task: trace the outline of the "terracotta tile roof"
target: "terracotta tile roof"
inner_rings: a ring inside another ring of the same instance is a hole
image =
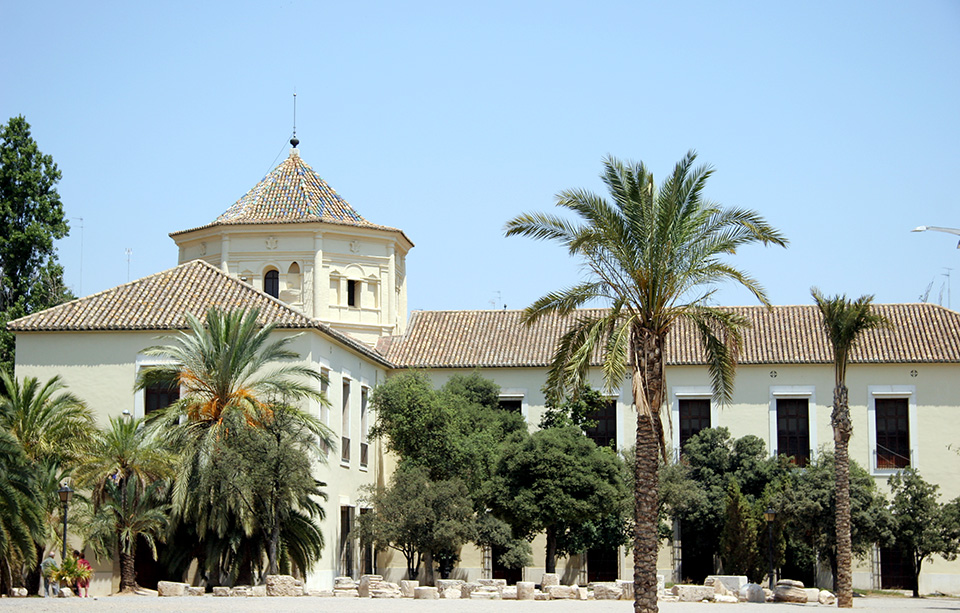
[[[371,223],[354,210],[350,204],[338,194],[307,164],[300,157],[296,150],[291,150],[289,157],[280,164],[212,223],[196,228],[171,233],[170,236],[176,236],[212,226],[227,225],[320,222],[383,230],[401,233],[398,229]]]
[[[281,302],[243,282],[226,274],[216,267],[202,260],[194,260],[168,270],[107,290],[11,321],[7,328],[15,332],[45,331],[128,330],[166,330],[186,328],[185,312],[191,312],[201,318],[212,305],[228,310],[243,307],[260,309],[259,321],[263,324],[273,323],[282,328],[308,328],[314,325],[312,320]]]
[[[576,313],[567,318],[547,317],[528,328],[520,323],[520,311],[423,311],[413,312],[406,336],[382,339],[377,349],[399,367],[434,368],[513,367],[540,367],[548,365],[556,342]],[[929,303],[877,305],[877,310],[894,323],[894,329],[869,332],[852,354],[852,361],[862,363],[960,363],[960,314]],[[746,332],[741,364],[798,364],[829,363],[832,359],[827,341],[821,329],[819,311],[812,306],[749,307],[727,307],[747,318],[753,324]],[[694,328],[682,320],[668,336],[666,354],[669,365],[704,364],[702,350]],[[577,312],[597,314],[598,310]]]

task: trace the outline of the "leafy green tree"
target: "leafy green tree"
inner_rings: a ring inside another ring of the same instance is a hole
[[[255,420],[259,425],[252,426],[239,413],[227,414],[224,419],[229,423],[229,434],[221,440],[216,456],[209,458],[209,468],[200,475],[197,488],[207,493],[214,506],[227,510],[226,517],[239,519],[243,529],[243,547],[223,552],[230,558],[259,567],[259,560],[267,558],[266,574],[276,574],[293,564],[302,572],[308,572],[319,558],[324,546],[324,537],[315,524],[326,516],[319,501],[327,498],[322,483],[313,477],[313,460],[324,461],[315,432],[320,428],[311,415],[304,415],[295,407],[273,405],[270,417],[263,416]],[[225,536],[232,527],[221,522],[219,536]]]
[[[759,582],[763,574],[763,565],[758,540],[759,524],[755,513],[749,502],[742,494],[738,482],[731,478],[727,491],[723,528],[720,537],[720,555],[725,573],[735,575],[745,575],[755,582]]]
[[[471,499],[463,483],[455,479],[437,482],[431,481],[427,470],[420,466],[401,462],[392,476],[388,487],[367,486],[362,501],[371,506],[372,512],[361,515],[358,521],[358,537],[380,549],[392,548],[404,555],[409,579],[416,580],[421,562],[426,554],[441,554],[441,558],[457,552],[463,544],[476,538],[475,516]]]
[[[763,441],[752,434],[738,439],[731,438],[728,428],[707,428],[689,439],[684,447],[681,462],[663,465],[661,472],[662,502],[668,515],[680,522],[683,547],[683,578],[699,582],[714,572],[713,561],[715,556],[722,555],[721,536],[726,520],[726,502],[731,481],[735,482],[740,495],[749,507],[756,507],[759,501],[766,501],[768,487],[787,473],[786,459],[769,458]]]
[[[76,468],[74,476],[78,485],[91,489],[94,519],[93,523],[96,543],[111,543],[110,551],[116,551],[120,569],[120,592],[136,590],[135,552],[137,535],[142,532],[156,555],[153,539],[166,525],[167,509],[158,500],[157,492],[175,473],[176,457],[153,432],[144,428],[144,420],[124,417],[111,417],[108,428],[97,432],[85,455],[85,462]],[[112,539],[105,536],[107,530],[113,528]]]
[[[30,126],[22,115],[12,118],[0,128],[0,367],[12,367],[14,360],[14,335],[5,329],[8,321],[60,303],[73,297],[63,286],[63,271],[57,260],[54,241],[67,236],[69,229],[56,185],[62,176],[51,156],[42,154],[30,133]]]
[[[31,568],[36,565],[36,542],[42,538],[44,531],[43,506],[34,481],[34,471],[30,470],[29,462],[17,440],[6,430],[0,428],[0,583],[4,594],[12,595],[14,569],[19,569],[21,565]]]
[[[609,514],[617,512],[618,502],[624,499],[625,491],[619,459],[608,450],[600,449],[575,426],[538,430],[530,435],[518,433],[511,438],[501,459],[496,485],[501,494],[494,500],[494,510],[513,526],[518,535],[530,539],[542,531],[546,534],[546,572],[554,572],[560,543],[565,534],[588,521],[600,521]]]
[[[546,398],[546,406],[538,427],[542,429],[572,425],[585,429],[595,426],[597,422],[591,421],[591,416],[597,413],[605,407],[607,400],[599,390],[595,390],[586,385],[581,391],[572,397],[562,400],[551,398],[551,392],[548,387],[543,390]]]
[[[847,388],[845,378],[850,355],[858,340],[868,330],[891,326],[886,319],[872,310],[872,296],[863,296],[853,301],[842,295],[826,297],[813,287],[812,294],[822,316],[822,324],[833,350],[835,381],[831,419],[834,434],[836,474],[836,507],[837,567],[835,589],[839,608],[849,608],[853,607],[852,574],[852,560],[850,514],[849,441],[853,430],[850,414]]]
[[[794,469],[782,479],[783,483],[771,502],[778,510],[778,518],[787,522],[792,565],[813,575],[817,559],[828,561],[835,576],[837,570],[836,509],[836,491],[835,462],[833,453],[822,453],[803,470]],[[851,550],[854,557],[862,558],[868,555],[876,543],[886,544],[892,540],[891,520],[886,501],[869,472],[854,461],[850,461],[849,473]]]
[[[634,543],[635,611],[657,611],[658,499],[658,460],[667,456],[661,413],[665,398],[664,354],[667,335],[682,317],[690,321],[700,335],[716,398],[726,400],[732,393],[736,358],[743,340],[740,331],[746,321],[732,313],[709,305],[717,283],[730,280],[746,287],[764,304],[768,304],[762,287],[753,278],[722,260],[752,242],[785,246],[786,240],[757,214],[745,209],[723,209],[702,194],[713,169],[694,166],[696,155],[691,151],[676,165],[671,176],[657,189],[647,166],[606,159],[601,177],[612,195],[613,203],[583,189],[560,192],[556,204],[580,217],[576,222],[562,216],[539,213],[521,215],[506,223],[506,234],[556,241],[582,261],[589,277],[577,285],[545,295],[524,311],[524,321],[531,323],[548,314],[575,315],[570,328],[560,339],[549,372],[547,384],[563,397],[582,389],[597,352],[602,350],[602,365],[607,391],[619,390],[629,368],[632,373],[632,393],[637,412]],[[574,310],[597,300],[605,301],[611,308],[601,314],[589,315]]]
[[[895,545],[906,555],[910,557],[913,573],[913,597],[919,597],[918,581],[923,561],[937,554],[949,560],[955,559],[960,550],[960,497],[945,506],[938,502],[939,486],[925,481],[915,469],[907,468],[890,478],[889,484],[892,495],[891,510],[893,516]]]

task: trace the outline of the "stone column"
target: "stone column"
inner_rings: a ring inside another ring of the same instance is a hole
[[[381,300],[381,311],[385,311],[387,324],[394,328],[393,332],[396,333],[397,320],[395,310],[395,294],[396,272],[396,259],[395,246],[391,243],[387,248],[388,258],[388,266],[386,283],[382,285],[383,290]]]
[[[228,235],[224,234],[221,238],[221,268],[224,272],[229,274],[229,262],[230,240]]]
[[[326,304],[323,298],[326,287],[328,283],[324,275],[323,262],[323,233],[318,231],[314,236],[314,259],[312,284],[313,288],[313,297],[312,316],[318,319],[322,317]]]

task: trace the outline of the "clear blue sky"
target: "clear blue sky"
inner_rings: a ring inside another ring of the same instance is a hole
[[[297,130],[302,156],[360,213],[375,223],[399,227],[417,244],[408,259],[410,309],[523,308],[543,293],[577,281],[578,268],[558,246],[503,237],[503,224],[519,212],[552,209],[554,193],[573,186],[603,191],[598,176],[604,155],[645,161],[661,179],[689,148],[717,169],[707,189],[714,201],[756,209],[792,241],[788,249],[745,248],[733,261],[759,278],[775,304],[808,304],[813,284],[828,293],[875,294],[879,302],[915,302],[933,280],[932,302],[937,302],[947,267],[953,268],[953,308],[960,306],[960,251],[950,234],[908,232],[918,225],[960,226],[960,199],[955,188],[960,162],[960,3],[955,1],[879,2],[323,2],[0,2],[0,122],[22,113],[42,151],[52,155],[64,175],[59,188],[69,218],[83,218],[83,248],[79,220],[59,247],[68,285],[85,295],[126,282],[128,247],[131,279],[175,266],[178,252],[167,233],[209,223],[263,177],[286,154],[292,126],[292,92],[298,92]],[[724,287],[718,297],[721,304],[755,304],[749,293]]]

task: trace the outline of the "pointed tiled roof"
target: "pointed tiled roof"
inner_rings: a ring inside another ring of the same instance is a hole
[[[397,232],[402,232],[395,228],[374,224],[365,219],[303,160],[296,149],[291,149],[290,155],[249,191],[213,222],[199,228],[174,232],[169,236],[176,236],[211,226],[226,225],[319,222],[369,228]]]
[[[377,349],[400,367],[431,368],[516,367],[541,367],[549,365],[556,341],[574,319],[584,314],[599,315],[599,310],[578,311],[565,318],[548,315],[529,327],[521,323],[521,311],[419,311],[412,314],[407,333],[403,336],[382,339]],[[887,304],[875,308],[895,325],[892,329],[867,332],[853,352],[851,361],[857,363],[960,363],[960,313],[931,304]],[[832,361],[829,345],[821,328],[819,310],[812,306],[726,307],[752,322],[744,334],[744,351],[740,364],[824,364]],[[666,358],[669,365],[701,365],[705,363],[702,348],[693,326],[687,321],[680,321],[667,337]],[[599,355],[593,364],[599,365]]]

